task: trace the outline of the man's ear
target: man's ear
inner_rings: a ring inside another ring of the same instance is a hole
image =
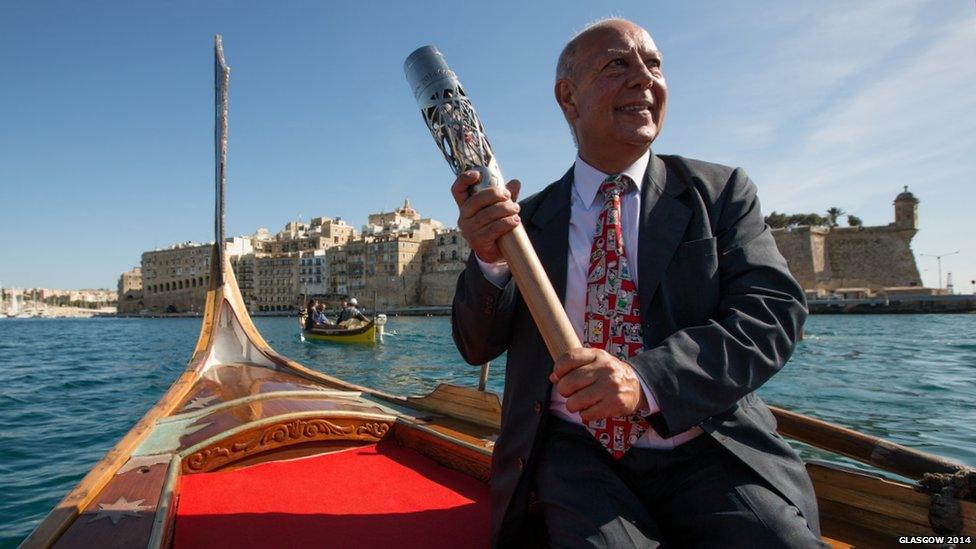
[[[571,122],[575,120],[580,116],[576,105],[575,96],[575,90],[572,82],[566,79],[558,79],[554,88],[554,92],[556,100],[564,114],[567,120]]]

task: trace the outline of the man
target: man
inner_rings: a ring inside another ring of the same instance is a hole
[[[792,351],[806,314],[803,293],[790,275],[759,210],[755,187],[741,170],[678,157],[651,155],[650,148],[663,123],[668,95],[659,52],[648,32],[627,20],[613,19],[593,24],[568,43],[558,61],[555,95],[579,147],[576,162],[563,178],[517,205],[518,181],[468,197],[467,188],[479,179],[475,172],[460,175],[451,189],[460,209],[459,225],[473,252],[458,282],[453,308],[453,333],[465,360],[478,365],[508,351],[501,434],[494,448],[492,474],[493,546],[520,544],[533,521],[528,512],[530,499],[536,499],[553,546],[684,546],[819,547],[818,511],[810,481],[799,458],[775,432],[775,420],[754,391],[783,366]],[[553,363],[495,243],[498,238],[522,222],[585,348],[574,349]]]
[[[334,326],[334,323],[329,319],[325,313],[325,306],[323,302],[316,301],[316,315],[315,320],[316,324],[324,326]]]
[[[311,331],[316,325],[317,306],[318,302],[311,298],[307,303],[304,316],[304,327],[305,331]]]
[[[368,322],[368,318],[358,310],[357,305],[359,304],[357,299],[353,297],[343,304],[344,306],[338,317],[338,325],[353,318]]]

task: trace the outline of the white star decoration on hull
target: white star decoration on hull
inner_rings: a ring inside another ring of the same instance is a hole
[[[149,506],[140,505],[146,500],[142,499],[130,502],[123,497],[119,497],[114,503],[100,503],[99,508],[96,514],[89,522],[94,522],[104,518],[109,518],[112,522],[113,526],[118,524],[123,518],[130,517],[140,518],[139,512],[153,508]]]
[[[171,460],[172,456],[171,454],[156,454],[158,455],[140,456],[131,457],[116,473],[116,475],[121,475],[130,471],[143,467],[151,467],[155,465],[167,463]]]
[[[183,411],[188,411],[197,409],[201,409],[208,405],[211,402],[217,399],[217,395],[212,395],[204,397],[197,397],[190,401],[183,409]]]

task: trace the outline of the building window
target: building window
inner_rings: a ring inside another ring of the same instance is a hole
[[[452,250],[451,254],[452,258],[452,260],[457,260],[458,258],[458,254],[456,250]]]

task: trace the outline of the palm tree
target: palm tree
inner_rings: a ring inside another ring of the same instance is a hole
[[[827,210],[828,223],[832,227],[837,227],[838,225],[837,219],[847,213],[843,209],[836,207],[832,207]]]

